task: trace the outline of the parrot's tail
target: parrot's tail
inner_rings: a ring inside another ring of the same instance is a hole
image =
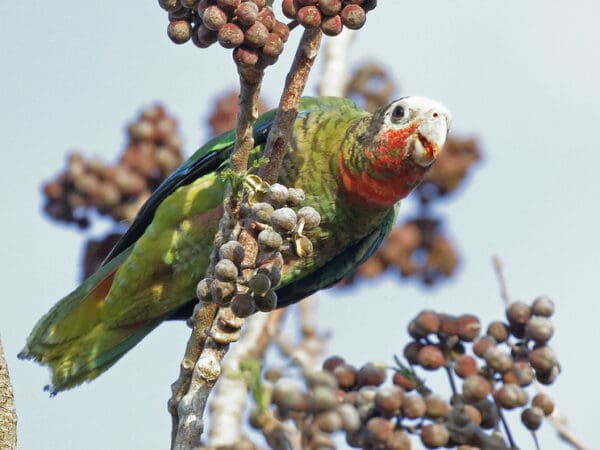
[[[77,289],[57,303],[36,325],[29,337],[25,347],[18,357],[24,359],[33,359],[50,367],[52,371],[52,385],[45,388],[53,394],[93,379],[106,370],[161,322],[160,319],[115,327],[110,327],[101,321],[101,313],[105,299],[110,289],[116,271],[129,252],[125,251],[103,266]]]

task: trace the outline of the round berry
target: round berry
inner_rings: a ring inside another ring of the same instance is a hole
[[[244,248],[239,242],[234,240],[230,240],[222,245],[219,249],[219,258],[231,260],[235,265],[239,266],[242,262],[244,258],[245,254]]]
[[[275,183],[270,186],[266,195],[265,200],[270,203],[276,207],[280,207],[286,204],[288,197],[289,193],[287,187],[278,183]]]
[[[413,322],[417,329],[425,336],[429,334],[434,334],[439,331],[440,321],[438,315],[434,311],[430,310],[422,310],[416,317]]]
[[[296,2],[296,0],[283,0],[282,3],[282,9],[283,13],[287,18],[291,19],[295,19],[297,15],[298,11],[298,6]]]
[[[345,363],[345,359],[342,357],[335,355],[327,358],[323,363],[323,370],[333,373],[336,367],[337,367]]]
[[[271,282],[271,286],[276,287],[281,280],[281,272],[279,268],[273,264],[267,264],[260,266],[257,270],[257,274],[263,274],[267,276]]]
[[[310,230],[314,229],[318,227],[321,221],[321,217],[319,213],[313,208],[309,206],[306,206],[299,209],[297,215],[298,220],[304,220],[304,230]]]
[[[552,322],[547,317],[541,316],[535,316],[530,319],[527,323],[525,330],[525,334],[527,338],[534,340],[538,344],[544,344],[552,338],[554,332],[554,328]]]
[[[425,397],[426,407],[426,417],[433,419],[446,417],[450,409],[448,402],[444,398],[439,395],[434,394],[430,394]]]
[[[541,425],[544,415],[543,411],[537,407],[532,407],[524,409],[521,415],[521,419],[523,424],[530,430],[534,431],[538,429]]]
[[[553,367],[557,365],[557,361],[556,356],[554,352],[551,347],[547,346],[541,346],[532,350],[529,354],[529,361],[531,365],[536,371],[545,372],[550,371]]]
[[[319,10],[316,6],[304,6],[298,10],[297,14],[297,18],[298,22],[306,28],[312,28],[319,27],[321,23],[322,19],[321,14]]]
[[[236,292],[236,287],[235,283],[223,281],[215,279],[211,282],[210,286],[210,290],[212,301],[221,306],[226,306],[230,301]]]
[[[277,306],[277,295],[274,290],[270,289],[265,294],[261,296],[255,295],[253,296],[256,306],[259,311],[265,312],[269,312],[274,310]]]
[[[288,188],[288,194],[287,203],[291,206],[299,206],[305,199],[305,194],[303,190],[298,188]],[[275,29],[273,32],[279,35],[279,34],[275,32]]]
[[[342,428],[342,419],[337,411],[333,410],[329,410],[317,414],[314,420],[319,430],[323,431],[325,433],[334,433]],[[330,448],[328,447],[318,447],[321,448]]]
[[[271,287],[271,281],[267,275],[262,273],[257,273],[248,281],[248,286],[251,291],[257,295],[261,296],[266,294]]]
[[[178,44],[182,44],[190,40],[192,34],[192,30],[191,26],[189,22],[185,20],[176,20],[170,22],[167,29],[167,33],[169,37],[174,43]]]
[[[234,49],[233,55],[234,61],[238,64],[242,66],[250,67],[256,65],[259,59],[259,55],[256,49],[244,46],[241,46]]]
[[[348,364],[342,363],[335,367],[333,373],[337,381],[339,388],[345,391],[348,391],[355,387],[357,383],[357,371],[355,367]]]
[[[268,39],[269,32],[267,28],[260,22],[256,22],[251,26],[247,28],[244,34],[244,43],[249,46],[255,48],[259,48],[263,47],[266,43]]]
[[[458,316],[458,336],[463,340],[469,342],[473,341],[479,334],[481,329],[481,325],[479,320],[476,316],[468,314]]]
[[[360,29],[364,24],[366,20],[366,15],[365,11],[362,7],[358,5],[354,5],[350,4],[350,5],[345,6],[341,12],[341,16],[342,22],[347,28],[354,30]]]
[[[478,370],[477,364],[476,360],[472,357],[468,355],[461,355],[456,358],[454,368],[455,373],[461,378],[465,378],[471,375],[477,374]]]
[[[473,345],[473,351],[478,357],[483,357],[488,349],[496,347],[496,341],[493,337],[489,336],[485,336],[476,340]]]
[[[295,227],[297,222],[297,217],[295,212],[290,208],[284,207],[274,211],[270,219],[271,224],[275,230],[284,233],[288,233],[292,231]]]
[[[259,9],[257,5],[252,2],[247,1],[242,3],[237,7],[235,11],[235,15],[239,24],[243,26],[249,26],[253,25],[256,21],[258,17]]]
[[[504,323],[500,321],[494,321],[489,324],[486,334],[494,339],[499,343],[505,342],[508,338],[509,334],[509,330],[508,326]]]
[[[359,386],[379,386],[384,382],[386,377],[386,373],[385,368],[379,367],[373,363],[367,363],[360,368],[357,375],[357,382]]]
[[[250,294],[246,293],[238,293],[232,298],[231,302],[230,307],[233,313],[240,318],[244,318],[248,317],[253,314],[256,310],[256,306],[254,300]]]
[[[319,0],[319,7],[321,11],[324,15],[330,16],[334,16],[338,14],[341,10],[342,6],[342,0]]]
[[[210,30],[217,31],[227,23],[228,18],[226,13],[221,9],[217,6],[208,6],[204,11],[202,19],[203,24]]]
[[[399,412],[404,394],[404,390],[396,385],[389,386],[382,386],[378,387],[376,393],[374,401],[375,401],[375,405],[384,415],[389,416],[395,415]]]
[[[322,21],[321,25],[321,29],[325,35],[330,36],[336,36],[340,34],[343,28],[341,17],[339,15],[335,15],[330,17],[325,17]]]
[[[424,369],[431,370],[435,370],[441,367],[445,364],[445,358],[441,350],[437,346],[433,345],[426,345],[419,350],[418,357],[418,362]]]
[[[553,315],[555,309],[554,302],[549,298],[545,296],[540,296],[535,299],[532,305],[532,313],[537,316],[550,317]]]
[[[492,388],[488,380],[483,377],[479,375],[472,375],[467,377],[464,381],[463,386],[463,394],[466,400],[471,401],[478,401],[483,399],[488,396],[492,392]]]
[[[221,259],[215,266],[215,275],[218,280],[222,281],[231,282],[236,282],[238,275],[238,270],[235,264],[231,260],[227,259]]]
[[[425,415],[427,408],[425,400],[421,396],[415,395],[409,395],[404,397],[401,408],[404,416],[410,418],[414,419],[422,417]]]
[[[274,210],[273,206],[271,204],[264,202],[259,202],[252,205],[251,210],[252,217],[257,221],[261,223],[269,223]]]
[[[554,410],[554,403],[552,399],[548,395],[544,393],[537,393],[532,400],[532,406],[538,407],[542,410],[544,415],[548,416],[551,415]]]
[[[278,57],[282,52],[284,47],[282,39],[278,35],[274,33],[269,33],[267,39],[266,43],[262,49],[263,54],[269,57]]]
[[[494,393],[494,397],[500,406],[506,409],[511,409],[522,406],[526,404],[528,399],[527,393],[519,386],[515,384],[509,383],[504,385]]]
[[[428,448],[438,448],[446,445],[450,438],[449,430],[444,424],[428,424],[423,426],[421,430],[421,440],[424,445]]]
[[[207,302],[211,302],[212,300],[210,289],[210,284],[211,286],[212,279],[208,278],[204,278],[197,284],[196,293],[197,297],[201,300]]]
[[[267,252],[271,252],[276,250],[280,248],[283,244],[283,240],[280,234],[272,230],[266,229],[261,231],[258,235],[258,244],[261,250]]]
[[[221,27],[218,33],[218,40],[221,46],[225,48],[235,48],[240,46],[244,41],[244,33],[241,28],[237,25],[232,23],[228,23]]]
[[[523,302],[517,301],[510,304],[506,311],[506,315],[511,325],[525,325],[531,316],[531,307],[527,304]]]
[[[493,370],[497,372],[502,373],[506,372],[512,368],[513,362],[511,356],[507,354],[500,349],[496,347],[492,347],[485,352],[484,356],[487,366]]]

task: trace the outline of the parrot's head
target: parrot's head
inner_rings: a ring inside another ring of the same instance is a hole
[[[447,108],[440,103],[424,97],[404,97],[379,109],[370,116],[364,119],[355,144],[345,150],[339,164],[343,184],[350,197],[361,203],[376,206],[391,206],[406,196],[422,179],[441,151],[450,129],[451,115]]]

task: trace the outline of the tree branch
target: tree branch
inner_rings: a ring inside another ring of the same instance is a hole
[[[0,342],[0,448],[7,450],[17,450],[17,418],[14,401],[14,395],[10,379],[7,365],[5,359],[1,339]]]
[[[269,183],[273,183],[277,180],[284,154],[291,135],[293,125],[297,116],[300,101],[306,82],[319,48],[322,35],[322,31],[318,28],[308,28],[304,30],[302,37],[291,68],[286,79],[286,85],[282,94],[278,108],[265,148],[265,155],[270,161],[260,170],[259,175]]]

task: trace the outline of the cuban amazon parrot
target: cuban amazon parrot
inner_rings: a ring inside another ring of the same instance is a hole
[[[57,303],[35,326],[20,356],[33,359],[52,369],[52,393],[66,389],[96,378],[164,320],[189,314],[196,301],[196,285],[207,269],[214,236],[221,215],[226,183],[220,175],[234,146],[235,132],[229,131],[209,141],[162,183],[142,207],[132,225],[112,250],[101,267],[76,289]],[[423,97],[404,97],[371,113],[365,112],[348,99],[315,97],[303,99],[282,166],[278,181],[288,187],[302,188],[305,193],[304,205],[314,207],[321,215],[321,224],[311,234],[314,250],[310,257],[286,256],[277,288],[278,307],[292,304],[318,290],[332,285],[351,273],[374,252],[394,224],[398,204],[421,180],[443,147],[450,125],[450,113],[443,105]],[[264,146],[276,111],[270,111],[260,117],[253,128],[256,148]]]

